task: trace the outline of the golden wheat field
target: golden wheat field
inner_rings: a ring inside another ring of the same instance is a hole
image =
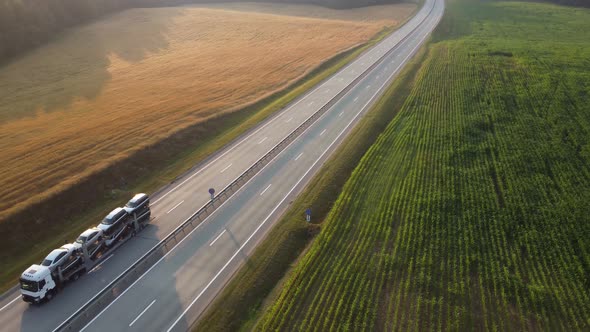
[[[242,4],[238,5],[135,9],[124,11],[88,25],[70,30],[51,42],[0,68],[0,220],[36,201],[40,200],[144,146],[192,124],[203,121],[216,114],[236,110],[285,87],[337,53],[366,41],[387,26],[396,25],[414,11],[415,5],[393,5],[351,10],[332,10],[311,6],[297,6]]]

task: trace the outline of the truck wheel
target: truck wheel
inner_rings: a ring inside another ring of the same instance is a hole
[[[48,302],[52,300],[54,296],[54,291],[52,290],[50,291],[48,291],[46,295],[46,302]]]
[[[72,276],[72,280],[75,281],[77,281],[79,279],[80,275],[80,274],[81,273],[77,272]]]

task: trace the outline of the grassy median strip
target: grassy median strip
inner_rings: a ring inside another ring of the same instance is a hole
[[[331,209],[343,186],[366,151],[376,140],[387,125],[397,114],[412,86],[419,64],[424,56],[424,51],[421,52],[409,63],[379,101],[375,104],[307,186],[284,215],[255,250],[246,263],[236,274],[192,329],[196,331],[225,331],[248,330],[254,326],[266,303],[274,297],[283,277],[312,240],[319,230],[321,223]],[[309,206],[314,211],[313,224],[307,224],[304,219],[304,212]]]
[[[102,217],[115,206],[122,204],[136,192],[153,192],[171,182],[177,177],[203,161],[223,147],[247,132],[303,94],[309,91],[319,83],[335,73],[354,59],[361,53],[381,40],[393,30],[386,28],[368,42],[336,55],[284,90],[244,109],[210,119],[206,122],[188,128],[131,156],[129,160],[115,166],[104,175],[91,180],[99,189],[108,193],[92,203],[93,208],[86,213],[73,219],[54,220],[50,227],[43,230],[43,239],[31,242],[24,238],[31,231],[22,230],[23,238],[11,240],[11,254],[2,259],[0,266],[0,291],[5,291],[16,284],[22,271],[31,264],[39,261],[52,249],[72,240],[87,227],[97,224]],[[123,182],[105,190],[105,177],[111,177],[119,174]]]

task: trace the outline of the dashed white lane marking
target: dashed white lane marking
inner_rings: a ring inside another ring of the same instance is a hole
[[[182,201],[169,210],[167,213],[168,214],[178,207],[179,206],[184,202],[184,200]]]
[[[293,160],[297,161],[303,154],[303,152],[302,152]]]
[[[12,300],[1,308],[0,307],[0,311],[4,310],[6,308],[16,301],[22,297],[20,296],[16,297],[16,298]]]
[[[226,263],[217,273],[197,296],[193,300],[181,314],[180,314],[167,331],[171,331],[186,314],[190,309],[212,285],[239,254],[258,232],[262,226],[266,223],[279,207],[278,204],[271,212],[271,213],[254,231],[250,236]],[[104,309],[90,322],[81,330],[85,329],[90,325],[112,305],[117,300],[127,292],[137,281],[150,272],[152,268],[156,266],[165,256],[164,256],[137,280]],[[293,191],[296,188],[294,186],[281,201],[279,205],[283,203]],[[412,50],[410,54],[416,50],[420,45],[420,43],[429,35],[425,35]],[[360,111],[350,122],[345,129],[345,131],[358,116]],[[311,167],[304,175],[305,177],[311,171]],[[299,185],[303,178],[301,178],[295,185],[295,186]],[[321,160],[319,159],[311,166],[313,167]],[[374,99],[377,93],[371,97],[370,102]],[[386,85],[384,83],[377,92],[378,92]],[[343,134],[344,130],[338,135],[337,139]],[[328,150],[327,150],[320,156],[321,159]],[[403,63],[395,70],[394,75],[399,68]],[[178,246],[174,246],[171,250],[173,250]],[[332,144],[327,148],[329,149],[334,144]],[[360,110],[362,110],[368,105],[366,105]],[[408,59],[406,58],[404,62]]]
[[[357,96],[354,100],[355,103],[358,99],[358,98]]]
[[[371,85],[369,85],[365,88],[367,89],[370,89]]]
[[[343,114],[343,112],[340,112],[338,116],[341,117]]]
[[[260,144],[264,142],[268,137],[265,137],[260,141],[257,143]]]
[[[326,131],[326,129],[324,129],[320,134],[320,136],[324,136],[323,135]]]
[[[224,229],[210,244],[209,246],[212,246],[226,231],[226,229]]]
[[[226,171],[228,169],[233,165],[231,162],[230,164],[220,171],[220,173],[222,173]]]
[[[261,196],[270,188],[272,184],[270,184],[260,193],[260,197]]]
[[[180,183],[173,188],[162,195],[157,199],[151,203],[152,206],[163,199],[167,196],[199,174],[203,171],[207,169],[214,162],[220,159],[238,147],[260,131],[272,124],[274,120],[272,120],[267,122],[259,128],[237,143],[210,162],[202,168],[197,171]],[[310,92],[305,95],[305,98],[300,99],[295,103],[282,112],[286,112],[291,109],[303,102],[310,96],[317,92],[323,87],[331,81],[328,80],[316,87]],[[350,63],[341,70],[344,72],[349,69],[353,67],[353,63]],[[352,70],[352,74],[356,74],[354,70]]]
[[[288,123],[293,119],[291,116],[290,118],[285,121]]]
[[[349,127],[361,113],[385,86],[388,82],[385,82],[361,109],[336,138],[320,156],[311,166],[306,172],[295,184],[291,189],[275,207],[270,213],[230,258],[225,264],[185,309],[177,318],[167,330],[167,332],[170,332],[186,314],[191,308],[203,295],[219,277],[252,239],[290,195],[329,150],[332,146]],[[390,76],[388,80],[392,78],[397,73],[399,69],[409,57],[421,44],[424,39],[430,35],[426,34],[410,52],[410,55],[408,55]]]
[[[130,327],[146,312],[156,301],[156,299],[154,299],[138,316],[129,324],[129,328]]]

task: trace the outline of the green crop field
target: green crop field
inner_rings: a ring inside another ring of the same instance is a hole
[[[434,34],[421,67],[407,82],[411,87],[401,110],[357,166],[309,250],[298,262],[257,326],[261,330],[371,331],[390,330],[590,330],[590,33],[590,10],[533,3],[451,0],[444,18]]]

